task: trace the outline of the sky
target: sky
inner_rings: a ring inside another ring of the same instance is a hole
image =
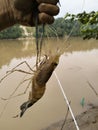
[[[64,16],[67,12],[72,14],[76,14],[84,11],[85,9],[86,12],[90,12],[94,10],[94,11],[98,11],[98,0],[60,0],[61,7],[60,8],[60,12],[58,16],[56,17],[64,17]]]

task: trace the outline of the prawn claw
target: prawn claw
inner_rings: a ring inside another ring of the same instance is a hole
[[[21,113],[20,112],[20,117],[22,117],[26,110],[34,104],[30,101],[26,101],[28,102],[24,102],[20,107]]]

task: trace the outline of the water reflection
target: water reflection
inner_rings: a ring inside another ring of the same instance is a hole
[[[27,46],[28,41],[21,40],[23,41],[19,40],[9,40],[11,41],[5,40],[1,40],[0,43],[0,69],[1,67],[1,66],[5,64],[9,64],[13,58],[18,58],[32,56],[35,54],[35,45],[33,40],[29,40],[29,42],[28,46]],[[29,49],[26,49],[26,45],[28,48]]]
[[[14,58],[29,57],[27,56],[31,57],[35,55],[36,53],[36,48],[35,41],[34,39],[28,40],[9,40],[11,41],[5,40],[1,40],[0,43],[0,69],[2,65],[9,64],[12,59]],[[52,53],[54,53],[58,50],[56,49],[60,49],[61,53],[65,52],[66,50],[66,52],[81,51],[85,51],[89,50],[87,51],[94,49],[94,48],[98,48],[98,44],[97,41],[92,39],[93,40],[87,40],[89,41],[85,40],[85,41],[79,38],[71,38],[73,39],[69,39],[71,40],[67,42],[69,43],[65,43],[65,42],[62,38],[61,40],[53,39],[48,40],[50,39],[45,40],[45,43],[43,47],[43,54],[47,53],[49,54],[52,50]],[[69,46],[68,48],[66,47]]]
[[[98,81],[97,79],[98,75],[98,61],[97,63],[98,55],[98,44],[96,40],[84,41],[79,38],[73,38],[69,40],[70,45],[67,49],[67,44],[65,43],[63,39],[59,40],[55,39],[46,40],[44,45],[43,48],[43,54],[56,53],[57,49],[60,49],[61,53],[63,53],[63,54],[60,59],[60,62],[56,70],[56,72],[68,97],[69,100],[71,100],[71,105],[74,113],[77,114],[87,109],[87,104],[91,102],[92,103],[97,104],[97,97],[89,87],[87,83],[87,79],[88,80],[92,83],[98,93],[98,87],[97,89]],[[16,130],[20,129],[27,130],[40,130],[45,127],[51,124],[64,118],[67,108],[66,103],[65,103],[54,74],[53,74],[47,85],[46,93],[45,94],[41,100],[35,104],[32,108],[28,110],[22,119],[13,119],[12,116],[16,115],[19,111],[19,107],[23,102],[27,100],[28,94],[18,97],[10,100],[1,118],[0,119],[0,129],[5,130]],[[35,64],[35,58],[36,50],[35,41],[33,40],[25,41],[15,40],[17,41],[10,40],[12,41],[0,41],[0,50],[1,48],[0,55],[0,78],[4,75],[6,71],[12,68],[19,63],[25,60],[32,66]],[[13,73],[13,74],[0,84],[0,97],[4,97],[7,98],[14,90],[18,84],[23,78],[24,74],[17,73]],[[0,101],[0,114],[4,108],[6,101],[5,102],[1,100]],[[16,95],[19,93],[23,92],[26,86],[26,84],[20,87],[16,93]],[[85,104],[84,108],[81,107],[80,102],[83,97],[85,98]],[[28,70],[28,68],[24,65],[19,68],[29,71]]]

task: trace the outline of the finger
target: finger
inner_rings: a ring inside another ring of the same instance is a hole
[[[47,4],[43,3],[41,4],[40,4],[38,8],[40,12],[43,12],[53,16],[58,14],[59,12],[59,7],[55,5]]]
[[[47,3],[56,5],[59,1],[60,0],[36,0],[39,4],[43,3]]]
[[[45,13],[39,13],[39,23],[44,23],[42,24],[46,23],[44,24],[48,23],[46,24],[52,24],[54,21],[54,17],[49,15]]]

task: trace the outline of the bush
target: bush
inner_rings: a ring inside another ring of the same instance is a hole
[[[20,25],[15,25],[15,26],[8,28],[0,32],[0,39],[15,39],[21,37],[22,35],[23,30],[18,26]]]

